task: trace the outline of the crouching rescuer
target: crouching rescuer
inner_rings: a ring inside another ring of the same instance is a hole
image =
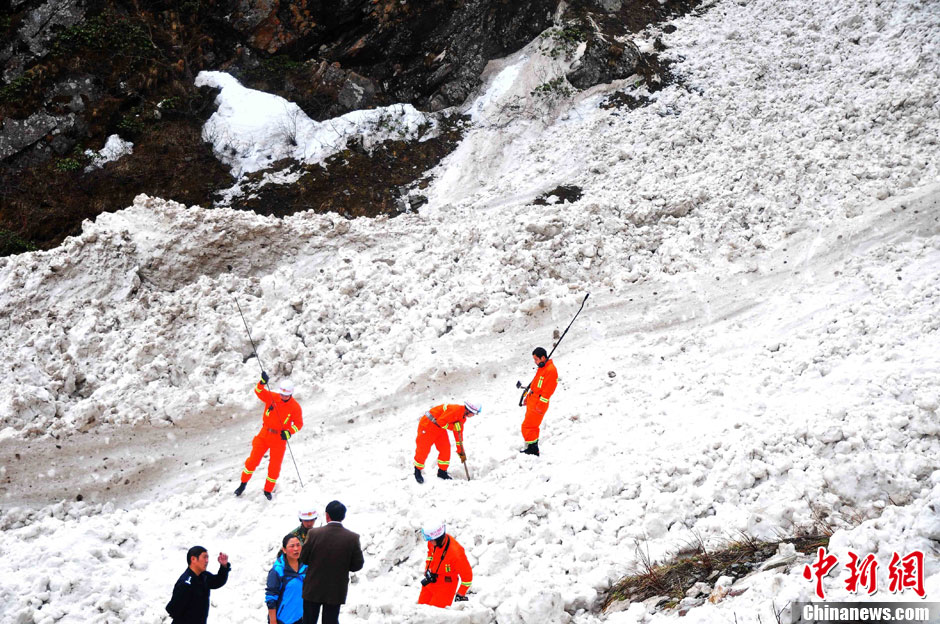
[[[468,601],[467,594],[472,582],[472,570],[462,546],[451,536],[446,534],[446,528],[443,522],[436,522],[426,525],[422,530],[422,534],[428,545],[428,555],[418,603],[444,608],[456,601]]]
[[[432,408],[426,412],[419,421],[414,462],[414,477],[419,484],[424,482],[422,471],[433,444],[438,449],[438,477],[447,480],[451,479],[448,473],[451,449],[447,429],[453,430],[459,458],[466,462],[466,453],[463,444],[464,427],[467,418],[479,414],[482,408],[479,404],[468,402],[461,404],[443,404]]]
[[[255,389],[256,396],[265,404],[261,429],[252,441],[252,449],[241,476],[241,483],[235,491],[236,497],[241,495],[266,452],[270,451],[267,479],[264,486],[264,494],[267,499],[271,500],[285,452],[287,441],[303,427],[302,409],[293,397],[294,385],[289,379],[281,382],[276,393],[266,388],[269,378],[266,372],[262,371],[261,379]]]

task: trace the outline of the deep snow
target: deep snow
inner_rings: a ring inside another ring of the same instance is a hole
[[[717,2],[702,14],[679,19],[665,40],[682,80],[650,96],[654,104],[634,111],[600,109],[604,94],[634,82],[595,88],[572,99],[532,97],[532,87],[561,74],[569,63],[540,55],[537,43],[486,68],[486,86],[466,106],[477,124],[438,169],[421,212],[372,220],[303,213],[281,220],[225,209],[206,211],[142,196],[120,213],[101,216],[56,250],[0,259],[0,350],[15,376],[1,402],[0,619],[18,622],[158,622],[192,543],[231,555],[231,584],[213,593],[212,621],[250,622],[263,616],[263,585],[274,543],[295,525],[298,506],[338,498],[349,506],[348,527],[362,534],[367,563],[351,588],[344,622],[635,622],[676,617],[637,605],[609,615],[595,612],[602,593],[636,561],[636,540],[658,558],[700,536],[712,543],[744,530],[758,537],[788,534],[813,524],[813,507],[838,528],[830,549],[844,561],[848,550],[877,553],[883,574],[890,551],[927,553],[927,599],[940,592],[938,565],[938,315],[940,243],[937,141],[940,136],[940,5],[930,2],[754,1]],[[233,300],[246,312],[262,360],[274,377],[293,376],[307,425],[292,444],[306,489],[286,457],[274,503],[263,501],[257,475],[242,500],[231,496],[261,412],[251,390],[259,372]],[[485,405],[466,432],[473,481],[413,483],[410,466],[418,417],[431,405],[465,398]],[[470,602],[443,612],[415,605],[424,550],[415,529],[432,514],[442,517],[470,554],[475,576]],[[555,357],[562,380],[543,427],[542,458],[521,457],[516,382],[532,377],[530,350],[563,329],[588,291],[592,298]],[[813,595],[799,562],[747,578],[748,592],[690,610],[691,622],[772,621],[772,608]],[[582,185],[585,195],[576,203],[533,207],[530,200],[562,183]],[[272,150],[271,130],[243,143],[245,156]],[[847,597],[836,577],[826,580],[830,599]]]

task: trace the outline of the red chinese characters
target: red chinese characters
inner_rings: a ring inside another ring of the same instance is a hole
[[[921,598],[925,598],[924,579],[924,553],[920,551],[915,551],[901,558],[896,552],[892,553],[892,557],[888,567],[889,579],[889,591],[893,593],[902,592],[910,587]]]
[[[816,576],[816,595],[821,599],[825,599],[822,583],[822,579],[835,567],[838,562],[837,557],[827,554],[823,546],[818,549],[818,559],[816,563],[804,566],[803,577],[809,580]]]
[[[915,551],[902,557],[895,551],[888,566],[889,591],[896,594],[911,588],[919,597],[924,598],[926,594],[924,586],[925,571],[924,566],[924,552]],[[849,574],[844,583],[848,592],[854,594],[863,591],[872,596],[877,590],[877,574],[878,564],[874,554],[869,553],[862,559],[856,553],[848,551],[849,559],[845,566]],[[814,563],[804,566],[803,577],[810,581],[815,577],[815,594],[821,599],[825,599],[822,581],[837,565],[838,559],[833,555],[828,554],[824,547],[819,547],[817,553],[817,558]]]
[[[855,553],[850,551],[849,554],[850,560],[846,567],[849,571],[849,578],[845,580],[847,591],[856,595],[860,584],[863,589],[867,589],[867,594],[872,596],[877,590],[877,577],[876,573],[878,564],[875,558],[874,554],[868,554],[862,561]]]

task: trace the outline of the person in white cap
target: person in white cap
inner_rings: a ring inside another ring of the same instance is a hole
[[[302,547],[306,539],[309,530],[314,527],[319,516],[318,512],[312,507],[306,506],[301,508],[298,514],[300,525],[289,533],[288,536],[295,537],[300,541],[300,546]],[[275,559],[281,558],[283,551],[279,549]]]
[[[265,405],[261,430],[253,439],[251,452],[245,463],[241,478],[241,483],[235,491],[235,496],[240,496],[244,491],[248,482],[266,452],[270,451],[267,480],[264,486],[264,496],[270,501],[279,475],[287,441],[303,427],[302,409],[293,397],[294,385],[291,380],[285,378],[279,385],[276,393],[266,389],[269,378],[266,372],[262,371],[261,379],[255,389],[255,393]]]
[[[483,406],[468,401],[461,404],[444,404],[429,409],[419,420],[414,461],[414,477],[418,483],[423,483],[422,469],[433,445],[438,449],[438,477],[445,480],[451,479],[448,473],[451,449],[447,429],[453,430],[458,454],[462,461],[466,461],[466,453],[463,444],[463,432],[466,419],[480,413]]]
[[[468,601],[467,594],[472,582],[472,570],[463,547],[451,536],[446,533],[446,525],[438,520],[425,525],[421,534],[427,542],[428,548],[424,577],[421,582],[422,588],[419,596],[418,603],[444,608],[451,605],[455,601]]]
[[[301,523],[297,528],[293,530],[290,534],[299,538],[302,546],[306,538],[308,531],[313,528],[318,518],[318,512],[312,508],[306,507],[301,509],[298,515]]]

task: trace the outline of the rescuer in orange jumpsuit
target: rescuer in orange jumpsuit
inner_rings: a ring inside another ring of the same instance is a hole
[[[452,479],[447,472],[450,461],[450,445],[447,429],[453,430],[458,454],[462,461],[467,461],[463,442],[463,429],[467,418],[480,413],[482,406],[469,402],[462,404],[444,404],[432,408],[420,418],[417,434],[414,464],[415,468],[414,477],[419,484],[425,482],[421,472],[432,445],[438,448],[438,477],[447,480]]]
[[[525,399],[526,411],[524,420],[521,427],[521,431],[526,447],[520,452],[539,456],[539,446],[540,426],[549,406],[549,400],[557,385],[558,374],[553,361],[548,359],[546,350],[538,346],[532,353],[533,360],[538,367]]]
[[[428,552],[425,571],[418,603],[444,608],[456,601],[468,601],[466,594],[472,584],[472,570],[462,546],[451,536],[446,534],[444,523],[436,523],[422,529],[422,535],[428,543]]]
[[[281,381],[277,394],[267,389],[268,375],[262,370],[262,376],[255,389],[256,395],[265,405],[261,429],[252,441],[252,449],[241,476],[241,483],[235,491],[235,496],[240,496],[244,491],[247,483],[264,456],[265,452],[270,451],[267,480],[264,486],[264,495],[270,501],[279,474],[287,441],[303,427],[302,408],[293,397],[294,385],[290,380]]]

